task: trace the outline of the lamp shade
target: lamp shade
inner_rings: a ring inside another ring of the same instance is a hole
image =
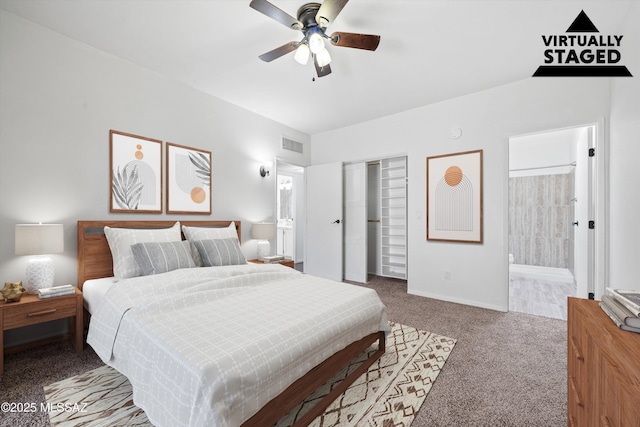
[[[319,67],[323,67],[331,63],[331,57],[327,49],[323,47],[323,49],[319,51],[316,55],[317,63]]]
[[[251,233],[253,239],[266,240],[270,240],[276,237],[276,223],[253,223]]]
[[[15,229],[15,255],[36,255],[60,253],[64,251],[64,247],[63,224],[16,224]]]
[[[310,55],[310,51],[309,46],[303,43],[298,46],[294,55],[294,59],[299,63],[302,65],[306,65],[308,61]]]

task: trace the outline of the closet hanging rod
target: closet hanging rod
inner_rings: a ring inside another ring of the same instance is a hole
[[[527,168],[513,169],[509,169],[509,172],[522,171],[535,170],[544,169],[548,169],[561,167],[572,166],[576,167],[576,163],[575,161],[567,164],[563,164],[548,166],[544,166]]]

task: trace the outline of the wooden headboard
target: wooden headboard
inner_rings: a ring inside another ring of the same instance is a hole
[[[77,247],[78,263],[78,287],[82,288],[83,283],[87,280],[113,276],[112,255],[104,231],[105,226],[118,228],[153,229],[173,227],[177,220],[124,221],[110,220],[98,221],[78,221],[77,228],[78,243]],[[213,221],[193,221],[189,220],[185,221],[180,220],[181,225],[200,227],[226,227],[235,222],[238,237],[241,241],[241,221],[237,220]]]

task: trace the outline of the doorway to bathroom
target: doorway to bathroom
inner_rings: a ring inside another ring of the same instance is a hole
[[[513,137],[509,141],[509,243],[509,310],[566,320],[567,296],[587,297],[593,290],[593,256],[594,243],[589,226],[590,220],[594,218],[594,170],[593,151],[596,138],[596,125],[590,125]]]
[[[304,267],[304,239],[305,231],[304,174],[305,168],[276,158],[276,253],[294,261],[295,268],[302,272]]]

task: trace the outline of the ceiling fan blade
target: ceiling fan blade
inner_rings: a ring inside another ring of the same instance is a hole
[[[375,51],[380,43],[380,36],[376,35],[359,34],[342,32],[333,32],[330,37],[332,45],[338,46],[362,49],[366,50]]]
[[[298,46],[300,42],[290,42],[270,51],[259,56],[260,59],[266,62],[270,62],[282,56],[295,50]]]
[[[269,2],[265,0],[251,0],[250,7],[279,22],[286,26],[295,30],[300,30],[304,27],[297,19],[283,11]]]
[[[322,67],[319,66],[317,59],[317,58],[314,54],[314,63],[318,78],[323,77],[331,73],[331,68],[329,64],[326,65]]]
[[[324,0],[318,11],[316,15],[316,21],[321,27],[325,27],[329,24],[333,22],[348,1],[349,0]]]

